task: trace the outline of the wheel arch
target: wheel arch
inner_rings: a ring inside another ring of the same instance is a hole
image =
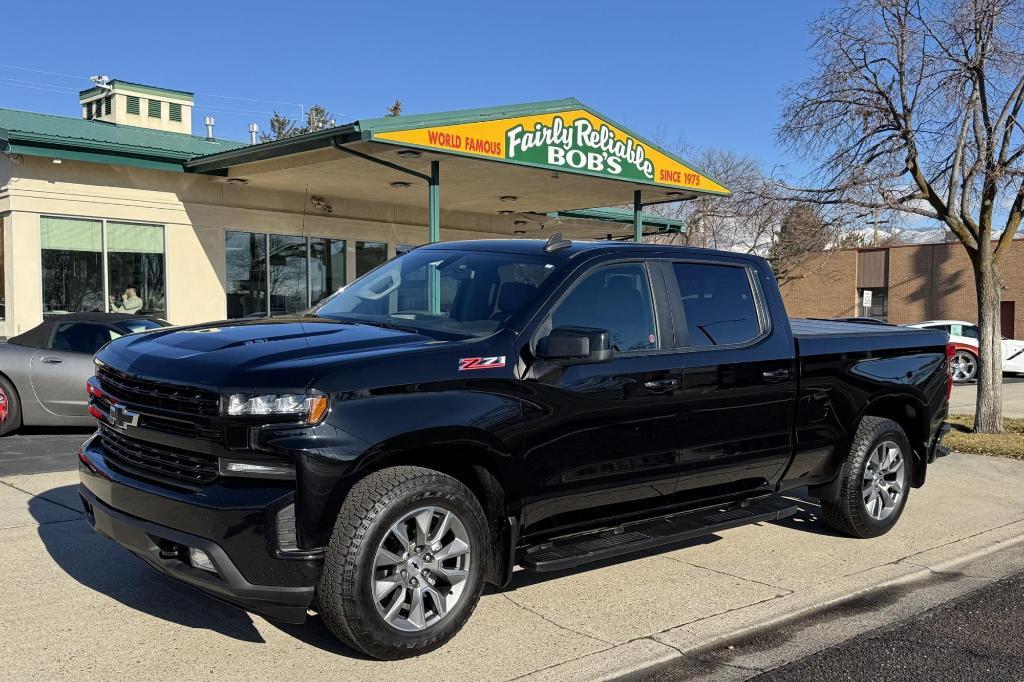
[[[337,515],[348,491],[355,482],[376,471],[395,466],[416,466],[434,470],[452,477],[466,485],[479,501],[490,524],[493,555],[488,581],[498,584],[506,583],[512,569],[509,563],[518,534],[518,512],[510,506],[514,498],[507,469],[512,455],[508,448],[491,434],[473,429],[429,429],[407,434],[374,446],[360,459],[360,463],[345,479],[344,485],[333,494],[333,502],[327,512],[331,518]]]
[[[891,420],[901,427],[911,445],[913,463],[911,487],[921,487],[925,480],[927,464],[927,449],[929,434],[929,422],[927,409],[923,400],[910,394],[880,395],[869,401],[858,415],[845,446],[847,451],[851,445],[853,437],[862,421],[866,417],[878,417]],[[831,482],[810,488],[809,493],[821,499],[833,501],[838,500],[842,481],[841,468]]]

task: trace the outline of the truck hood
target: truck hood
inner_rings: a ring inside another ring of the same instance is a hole
[[[302,317],[215,323],[181,328],[162,329],[122,337],[105,346],[97,355],[98,360],[120,370],[151,379],[224,389],[306,389],[321,373],[345,363],[448,344],[416,333],[362,324]]]

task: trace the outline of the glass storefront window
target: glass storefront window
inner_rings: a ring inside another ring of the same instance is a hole
[[[4,216],[0,215],[0,320],[5,320],[5,308],[6,304],[5,297],[5,276],[4,253],[4,246],[5,242],[4,237]]]
[[[300,236],[270,235],[269,240],[270,286],[270,315],[280,315],[298,312],[308,307],[306,269],[307,264],[306,239]]]
[[[357,241],[355,249],[356,267],[356,278],[360,277],[376,267],[384,263],[388,258],[387,253],[388,247],[387,243],[379,242]]]
[[[41,240],[43,314],[50,315],[72,312],[99,312],[105,310],[103,274],[103,221],[44,216],[40,218]]]
[[[228,231],[225,238],[226,270],[227,314],[229,318],[261,317],[267,315],[267,235],[244,232]]]
[[[316,304],[323,300],[345,285],[346,279],[346,241],[338,240],[312,238],[309,243],[310,251],[309,277],[310,285],[310,298],[311,304]]]
[[[110,312],[123,312],[160,317],[166,317],[164,242],[164,231],[162,226],[108,222],[106,236],[107,241],[108,299]]]

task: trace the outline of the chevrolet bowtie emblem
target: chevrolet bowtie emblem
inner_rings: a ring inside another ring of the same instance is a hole
[[[124,404],[118,403],[112,406],[108,414],[108,420],[113,426],[121,428],[135,427],[138,425],[139,413],[129,410]]]

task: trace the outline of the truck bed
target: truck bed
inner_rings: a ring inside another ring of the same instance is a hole
[[[944,346],[948,338],[946,332],[888,325],[880,325],[852,322],[812,319],[791,319],[790,324],[799,355],[803,356],[842,353],[892,350],[923,349]]]

